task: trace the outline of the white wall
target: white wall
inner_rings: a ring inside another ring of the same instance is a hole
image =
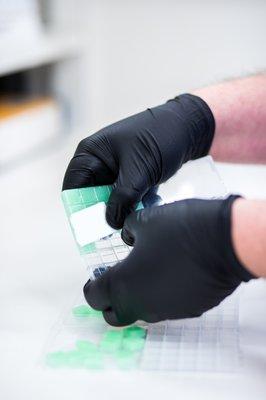
[[[72,5],[72,0],[53,0],[53,15],[55,19],[59,17],[65,23],[76,26],[84,31],[91,39],[89,47],[90,63],[88,67],[90,91],[90,129],[96,129],[106,124],[147,107],[158,104],[181,92],[189,91],[195,87],[215,82],[230,77],[255,72],[266,67],[266,0],[231,0],[226,1],[204,0],[188,0],[184,1],[172,0],[136,0],[132,1],[122,0],[76,0]]]

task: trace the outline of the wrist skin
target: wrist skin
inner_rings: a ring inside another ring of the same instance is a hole
[[[241,198],[237,198],[232,205],[231,220],[231,232],[233,245],[236,256],[242,265],[252,274],[256,277],[266,277],[266,216],[266,201],[252,200],[248,200]]]
[[[197,95],[206,102],[212,111],[215,119],[215,134],[211,149],[210,151],[215,160],[222,161],[242,163],[254,163],[261,164],[266,163],[266,137],[265,133],[266,119],[266,73],[256,75],[223,82],[210,86],[195,90],[192,94]]]

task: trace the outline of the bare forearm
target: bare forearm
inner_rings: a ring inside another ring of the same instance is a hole
[[[251,272],[258,277],[266,277],[266,200],[260,201],[252,200],[238,199],[233,203],[232,214],[232,238],[234,247],[237,255],[241,263]]]
[[[266,74],[263,74],[225,82],[212,86],[196,90],[194,93],[203,99],[210,107],[214,115],[216,123],[215,134],[213,144],[211,149],[211,153],[216,160],[234,162],[261,163],[266,163]]]

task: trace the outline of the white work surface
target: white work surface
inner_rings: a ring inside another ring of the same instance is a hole
[[[240,349],[243,355],[244,372],[240,374],[194,374],[146,372],[102,372],[71,370],[56,370],[44,369],[40,363],[40,357],[51,328],[67,305],[71,303],[73,297],[86,280],[86,275],[69,230],[60,200],[60,187],[65,166],[73,150],[73,146],[67,146],[51,155],[20,168],[0,175],[1,194],[0,203],[0,239],[1,257],[0,280],[0,398],[4,400],[25,399],[73,400],[88,399],[135,399],[139,398],[160,399],[241,399],[266,400],[266,285],[264,281],[252,282],[245,286],[240,301]],[[243,194],[249,197],[266,198],[266,167],[218,165],[219,171],[229,190]]]

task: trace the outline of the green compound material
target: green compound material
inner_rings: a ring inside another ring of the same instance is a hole
[[[63,191],[61,195],[65,210],[68,216],[69,216],[73,213],[98,203],[99,202],[103,202],[107,203],[110,196],[112,190],[112,186],[107,185],[105,186],[87,187],[83,188],[73,189]]]
[[[87,341],[77,341],[75,349],[68,351],[63,351],[48,353],[46,357],[46,362],[48,366],[55,368],[65,367],[74,368],[102,369],[104,367],[103,360],[103,356],[100,351],[98,347],[94,343]]]
[[[108,185],[104,186],[88,187],[83,188],[73,189],[66,190],[62,192],[61,196],[68,219],[69,219],[71,214],[96,204],[100,202],[107,202],[110,196],[112,190],[112,186]],[[92,243],[81,246],[76,242],[79,249],[81,255],[92,253],[96,251],[95,243]],[[74,238],[75,236],[73,230],[72,231]]]
[[[123,334],[123,330],[115,330],[113,331],[112,330],[105,332],[105,333],[100,343],[100,347],[102,351],[109,353],[113,353],[119,350],[122,344]]]
[[[145,343],[145,339],[146,333],[145,329],[138,327],[128,327],[130,328],[125,328],[121,330],[109,330],[104,334],[100,344],[101,350],[112,353],[122,349],[125,352],[130,351],[128,352],[133,352],[138,351],[142,349]]]
[[[97,348],[95,344],[87,340],[77,340],[76,343],[76,347],[78,351],[86,353],[90,353],[97,350]]]
[[[132,351],[139,351],[143,349],[145,342],[146,341],[142,338],[124,338],[123,343],[123,347],[125,350]]]
[[[124,331],[124,337],[129,338],[127,337],[134,338],[145,338],[146,334],[146,330],[143,328],[136,326],[130,326],[132,327],[124,328],[123,333]]]
[[[81,247],[79,245],[80,249],[80,254],[82,255],[96,252],[96,246],[94,242],[89,244],[88,244]]]
[[[140,327],[134,326],[118,330],[109,330],[105,332],[99,344],[98,345],[87,340],[76,340],[75,348],[69,351],[59,351],[47,354],[46,359],[47,365],[54,368],[68,367],[69,368],[102,369],[104,368],[106,359],[112,360],[119,369],[131,369],[137,367],[140,353],[144,346],[145,342],[146,330]]]
[[[144,348],[146,332],[145,329],[135,326],[127,328],[124,329],[123,340],[123,348],[128,351],[137,351],[142,350],[143,346]]]
[[[137,367],[139,359],[139,352],[132,352],[127,350],[121,349],[115,354],[115,360],[116,364],[119,369],[133,369]]]
[[[89,306],[84,304],[85,305],[80,305],[76,306],[72,309],[72,313],[75,317],[82,318],[95,317],[102,318],[102,312],[100,311],[95,310]]]
[[[113,188],[110,184],[105,186],[85,187],[86,188],[71,189],[63,191],[61,195],[62,200],[68,219],[70,218],[70,215],[83,209],[91,206],[101,202],[107,203]],[[96,252],[97,251],[95,243],[92,243],[81,246],[76,242],[79,249],[80,254],[83,255]],[[143,208],[142,202],[139,202],[135,210],[139,210]],[[73,230],[72,231],[74,238],[75,236]]]

